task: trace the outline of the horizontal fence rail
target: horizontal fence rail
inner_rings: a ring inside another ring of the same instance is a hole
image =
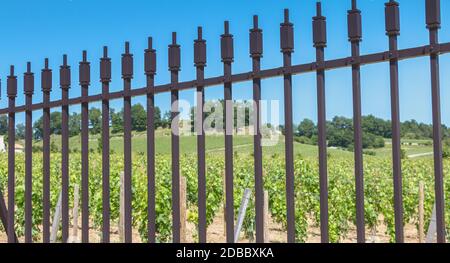
[[[361,67],[372,63],[388,63],[390,72],[390,96],[391,100],[393,195],[395,216],[395,240],[399,243],[404,242],[402,184],[398,61],[420,57],[429,57],[432,94],[433,139],[437,240],[441,243],[445,242],[444,187],[443,176],[439,68],[439,55],[450,52],[450,43],[439,43],[438,34],[441,23],[440,0],[425,0],[426,12],[426,25],[429,32],[429,45],[399,50],[397,40],[400,33],[400,10],[398,1],[390,0],[385,5],[385,27],[389,45],[389,51],[360,55],[360,44],[362,40],[362,12],[358,9],[356,0],[352,0],[347,16],[348,22],[348,35],[351,56],[339,59],[325,60],[325,52],[327,45],[327,21],[319,1],[316,7],[316,14],[312,19],[313,45],[316,51],[316,58],[314,62],[292,65],[292,56],[294,52],[294,32],[288,10],[284,10],[284,20],[280,25],[280,48],[283,58],[283,66],[261,70],[261,60],[263,56],[263,30],[259,28],[257,15],[253,17],[253,26],[249,32],[249,51],[252,62],[252,70],[244,73],[232,73],[234,58],[234,40],[228,20],[224,24],[224,32],[221,36],[221,61],[223,65],[223,75],[205,79],[205,69],[207,65],[206,43],[200,26],[194,45],[195,80],[179,81],[179,74],[181,63],[181,48],[177,41],[176,33],[172,33],[172,42],[168,47],[168,69],[170,73],[170,84],[155,85],[157,51],[153,48],[153,39],[149,37],[143,66],[146,79],[146,87],[132,88],[134,73],[133,56],[127,41],[121,59],[122,91],[110,92],[111,74],[111,59],[105,46],[100,63],[101,94],[88,95],[91,84],[91,65],[85,50],[79,65],[79,85],[81,89],[81,97],[69,98],[69,90],[72,86],[71,70],[66,54],[59,69],[59,85],[62,91],[62,99],[50,100],[53,73],[47,58],[41,76],[42,102],[32,103],[35,83],[31,63],[27,63],[27,70],[24,74],[24,85],[25,105],[16,106],[17,78],[13,65],[7,78],[7,89],[8,107],[0,109],[0,114],[8,114],[8,166],[7,201],[0,197],[0,216],[10,243],[18,242],[15,227],[15,195],[16,186],[15,157],[16,113],[25,112],[25,220],[24,242],[33,242],[32,197],[33,192],[32,161],[32,142],[33,138],[32,111],[43,111],[42,153],[43,157],[42,204],[42,242],[50,242],[50,110],[60,107],[62,112],[61,139],[61,232],[62,242],[67,242],[69,237],[69,108],[74,105],[81,105],[81,186],[82,242],[89,242],[90,229],[89,200],[89,104],[100,101],[102,105],[102,129],[101,134],[102,152],[102,242],[110,242],[111,221],[110,156],[110,100],[123,99],[123,166],[124,242],[132,242],[133,219],[132,202],[132,123],[131,98],[146,95],[147,115],[147,214],[147,232],[148,242],[156,242],[157,232],[156,226],[155,153],[155,133],[154,126],[155,94],[170,93],[171,97],[171,152],[172,242],[181,242],[180,187],[180,147],[177,121],[179,117],[179,92],[191,89],[197,90],[197,112],[198,232],[199,242],[207,242],[206,164],[204,121],[205,87],[223,85],[225,104],[225,167],[224,171],[225,189],[225,228],[227,242],[234,242],[234,183],[233,164],[234,160],[233,151],[233,110],[232,99],[233,83],[252,81],[256,126],[256,133],[253,138],[256,243],[265,242],[265,205],[264,191],[261,124],[261,81],[268,78],[283,77],[285,132],[285,185],[287,242],[296,242],[296,201],[295,186],[293,139],[293,113],[292,76],[312,72],[316,74],[318,118],[318,139],[321,243],[329,243],[328,176],[325,77],[327,71],[342,68],[351,69],[352,75],[355,193],[357,242],[365,243],[364,184],[361,116]]]

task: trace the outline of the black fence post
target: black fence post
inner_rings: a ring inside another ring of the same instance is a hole
[[[400,112],[399,105],[399,90],[398,67],[398,62],[397,53],[398,47],[397,38],[400,33],[400,27],[399,4],[395,0],[391,0],[385,4],[385,17],[386,33],[389,38],[390,75],[391,99],[391,110],[392,132],[392,159],[393,171],[394,193],[395,234],[396,242],[399,243],[404,243],[403,218],[403,208],[402,185],[401,156]]]
[[[62,213],[62,242],[66,243],[68,239],[69,227],[69,159],[69,107],[68,103],[69,97],[69,90],[71,83],[71,76],[70,67],[67,63],[67,55],[63,55],[63,64],[60,68],[60,86],[62,90],[62,110],[61,127],[62,149],[61,167],[62,187],[62,201],[61,205]]]
[[[103,49],[103,56],[100,60],[100,78],[102,85],[102,156],[102,210],[103,208],[102,217],[102,242],[106,243],[110,243],[110,171],[110,136],[109,125],[110,117],[109,94],[109,87],[111,80],[111,60],[108,56],[108,50],[106,46]]]
[[[286,193],[287,215],[287,242],[292,243],[296,242],[295,235],[295,191],[293,145],[293,120],[292,97],[292,75],[291,71],[292,61],[291,57],[294,50],[294,39],[293,24],[289,22],[289,9],[284,9],[284,22],[280,25],[281,49],[283,56],[284,91],[285,136],[285,151],[286,173]]]
[[[357,239],[358,243],[365,243],[364,201],[364,186],[363,163],[362,136],[362,129],[361,124],[362,120],[361,105],[361,92],[360,69],[360,43],[362,40],[362,34],[361,11],[357,9],[356,0],[352,0],[352,9],[348,11],[348,36],[351,43],[351,52],[352,76],[353,98],[353,115],[354,137],[354,149],[355,169],[356,191],[356,213]]]
[[[45,67],[42,71],[41,76],[41,86],[43,94],[43,132],[42,136],[43,142],[43,223],[42,221],[43,229],[43,243],[50,243],[50,110],[49,106],[50,100],[50,93],[52,89],[52,71],[49,67],[49,62],[47,58],[45,60]]]
[[[131,115],[131,80],[133,77],[133,56],[130,52],[129,42],[125,42],[125,52],[122,56],[122,76],[124,84],[124,111],[123,115],[124,129],[124,233],[124,239],[125,243],[132,243],[132,147],[131,134],[132,130]]]
[[[232,82],[231,78],[232,74],[232,63],[234,60],[233,35],[229,34],[229,22],[225,20],[224,27],[224,34],[221,35],[221,56],[224,68],[224,90],[225,112],[224,116],[225,120],[225,163],[226,207],[225,211],[226,215],[226,237],[228,243],[234,243],[234,213],[233,180],[233,133],[234,123],[233,113]]]
[[[324,50],[327,44],[326,31],[326,18],[322,14],[321,3],[317,2],[317,14],[313,19],[313,40],[316,51],[317,73],[316,71],[317,85],[318,123],[318,136],[319,158],[320,203],[320,217],[321,239],[321,243],[329,243],[328,217],[328,187],[327,164],[327,151],[326,118],[325,87],[325,82],[324,57]]]
[[[177,44],[176,36],[176,32],[172,32],[172,44],[169,45],[169,68],[171,75],[171,132],[171,143],[172,165],[172,219],[173,243],[180,243],[180,178],[179,155],[179,92],[177,87],[181,61],[180,60],[180,45]]]
[[[27,71],[24,75],[24,92],[26,99],[26,105],[27,109],[25,113],[25,243],[32,243],[32,191],[33,193],[32,184],[32,144],[33,140],[32,113],[31,109],[32,101],[32,96],[34,92],[34,75],[31,71],[31,64],[29,61],[27,64]]]
[[[262,161],[261,128],[261,80],[258,76],[261,69],[261,58],[263,54],[263,39],[262,30],[258,26],[258,16],[253,16],[253,27],[250,31],[250,55],[252,59],[253,85],[253,101],[254,139],[254,156],[255,190],[256,238],[256,243],[262,243],[265,241],[264,232],[264,189],[263,174]]]
[[[156,72],[156,50],[153,49],[152,44],[152,38],[148,37],[148,47],[145,51],[145,71],[147,83],[147,155],[147,189],[148,201],[147,214],[148,218],[147,222],[148,242],[152,243],[156,242],[156,214],[155,204],[156,200],[155,169],[155,130],[154,115],[155,109],[154,102],[154,79]]]
[[[199,84],[204,81],[204,69],[206,65],[206,41],[202,37],[202,28],[198,26],[198,38],[194,42],[194,63],[196,67],[197,81],[197,86],[196,93],[197,97],[196,120],[197,145],[198,165],[198,225],[199,243],[206,243],[207,239],[206,232],[207,229],[206,224],[206,172],[205,149],[205,140],[204,127],[203,127],[205,115],[203,109],[205,101],[203,85]]]
[[[443,174],[442,151],[441,111],[440,104],[440,79],[439,64],[438,31],[440,28],[441,23],[440,8],[440,0],[426,0],[426,23],[429,30],[429,36],[431,48],[430,62],[432,97],[433,132],[434,167],[435,179],[436,220],[437,230],[437,241],[440,243],[446,243],[445,228],[445,210],[444,189]]]
[[[6,231],[8,236],[8,243],[16,243],[15,236],[15,108],[15,102],[17,95],[17,76],[14,75],[14,66],[10,66],[10,74],[7,79],[7,91],[9,112],[8,117],[8,214],[7,227]]]
[[[82,100],[81,107],[81,157],[82,161],[81,176],[81,192],[82,202],[82,243],[89,243],[89,106],[88,101]],[[88,97],[88,90],[90,83],[90,64],[87,60],[87,52],[83,50],[82,60],[79,64],[79,81],[81,88],[81,95],[84,99]]]

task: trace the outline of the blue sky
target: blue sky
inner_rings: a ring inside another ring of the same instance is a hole
[[[146,47],[148,36],[152,36],[158,53],[158,65],[157,85],[169,82],[169,73],[167,69],[167,46],[171,40],[171,31],[177,31],[182,54],[182,69],[179,80],[192,80],[195,76],[193,61],[193,41],[196,37],[197,26],[203,26],[204,37],[207,41],[208,63],[206,70],[207,77],[222,75],[222,65],[220,61],[220,35],[223,31],[223,20],[229,20],[231,33],[235,35],[235,62],[233,66],[234,73],[249,71],[252,67],[248,52],[248,31],[252,25],[252,15],[259,15],[264,37],[264,56],[262,60],[262,68],[278,67],[283,63],[279,48],[279,25],[283,18],[283,8],[290,8],[291,20],[295,26],[295,52],[293,56],[293,64],[312,62],[316,58],[312,42],[311,22],[315,12],[315,0],[213,0],[170,1],[116,0],[17,0],[3,2],[0,18],[0,77],[2,81],[2,93],[1,108],[6,107],[6,77],[9,71],[9,65],[15,65],[19,78],[19,95],[17,104],[24,104],[22,73],[26,70],[26,61],[31,61],[33,70],[36,74],[36,91],[33,102],[39,102],[42,98],[40,88],[40,72],[45,57],[50,58],[50,64],[54,71],[54,86],[51,99],[60,99],[60,90],[58,86],[58,68],[62,61],[62,54],[68,54],[72,70],[72,86],[69,96],[74,97],[81,95],[78,83],[78,63],[81,59],[82,50],[88,50],[88,57],[92,64],[92,83],[90,94],[100,93],[98,66],[103,44],[108,46],[113,65],[113,79],[110,90],[117,91],[123,88],[120,76],[120,56],[123,51],[125,41],[130,41],[135,60],[135,76],[132,87],[143,87],[145,78],[143,71],[143,51]],[[431,94],[428,57],[400,62],[400,88],[401,120],[415,119],[427,123],[431,123]],[[362,102],[364,115],[372,114],[386,119],[390,119],[389,71],[386,63],[362,67]],[[346,12],[350,6],[350,0],[323,0],[323,14],[327,17],[328,35],[328,46],[326,50],[326,60],[349,56],[350,46],[347,39]],[[389,45],[384,30],[384,0],[359,0],[359,6],[363,14],[363,40],[361,47],[361,54],[385,51]],[[428,44],[428,32],[425,26],[425,0],[399,0],[401,9],[401,34],[398,47],[405,48]],[[327,119],[337,115],[352,117],[351,73],[349,69],[341,69],[326,72]],[[294,105],[294,121],[298,123],[303,118],[317,119],[315,73],[295,76],[293,89]],[[450,107],[446,106],[450,95],[450,63],[450,55],[442,55],[441,60],[442,119],[444,124],[450,125]],[[281,78],[262,81],[262,99],[279,99],[283,106],[283,87]],[[442,4],[442,29],[440,35],[441,42],[450,42],[450,15],[450,1],[443,0]],[[235,99],[249,99],[253,96],[250,82],[234,85],[233,95]],[[223,97],[223,87],[209,87],[206,92],[206,99],[218,99]],[[157,95],[157,105],[164,111],[169,109],[170,98],[168,94]],[[194,90],[180,93],[181,98],[193,102]],[[134,103],[145,103],[145,98],[133,98]],[[111,102],[113,107],[121,108],[122,101]],[[73,106],[70,111],[79,111],[81,106]],[[42,114],[36,111],[33,118],[37,118]],[[18,121],[23,120],[23,114],[19,114]],[[91,105],[99,107],[99,102]]]

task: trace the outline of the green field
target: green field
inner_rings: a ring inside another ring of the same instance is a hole
[[[415,158],[430,158],[432,150],[431,140],[405,140],[402,140],[402,149],[405,150],[406,155]],[[170,154],[171,150],[171,141],[170,130],[158,129],[155,134],[156,154]],[[233,145],[234,151],[241,153],[247,153],[249,154],[253,152],[253,136],[249,135],[237,135],[233,137]],[[206,152],[221,154],[224,150],[224,135],[208,135],[206,138]],[[135,153],[146,153],[147,141],[146,132],[133,132],[132,136],[132,151]],[[196,153],[197,149],[197,136],[180,136],[180,152],[183,154]],[[318,156],[318,151],[317,146],[313,145],[301,144],[294,141],[294,155],[301,155],[305,157],[313,157]],[[263,146],[263,153],[269,155],[278,154],[284,155],[284,137],[280,136],[278,143],[273,146]],[[123,137],[121,133],[116,135],[111,135],[110,142],[111,150],[116,153],[123,153]],[[367,151],[375,152],[377,157],[384,158],[391,158],[392,153],[390,140],[386,140],[386,144],[384,148],[374,149],[367,149]],[[330,156],[338,156],[349,157],[353,156],[353,152],[343,149],[333,148],[329,148],[328,152]],[[69,139],[69,148],[73,151],[81,151],[81,136],[74,136]],[[89,148],[97,151],[100,135],[90,135],[89,140]],[[53,135],[50,140],[56,147],[60,148],[61,144],[61,135]],[[35,145],[42,146],[42,141],[37,141]]]

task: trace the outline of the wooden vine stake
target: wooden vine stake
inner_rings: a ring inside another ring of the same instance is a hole
[[[118,228],[119,232],[119,239],[121,243],[123,243],[125,239],[124,238],[124,216],[125,212],[124,199],[124,172],[121,172],[120,175],[120,191],[119,210],[119,224]]]
[[[263,210],[264,216],[264,243],[268,243],[270,242],[269,233],[269,201],[268,192],[266,189],[264,192],[264,212]]]
[[[419,243],[424,243],[424,185],[423,181],[420,181],[419,184]]]
[[[186,208],[187,202],[187,193],[186,195],[187,186],[186,177],[182,176],[180,176],[180,242],[183,243],[187,243],[186,225],[187,217],[187,206]]]
[[[77,183],[74,187],[74,204],[72,212],[73,221],[72,236],[70,237],[68,242],[71,243],[77,243],[79,242],[78,235],[78,223],[79,195],[79,186]]]

